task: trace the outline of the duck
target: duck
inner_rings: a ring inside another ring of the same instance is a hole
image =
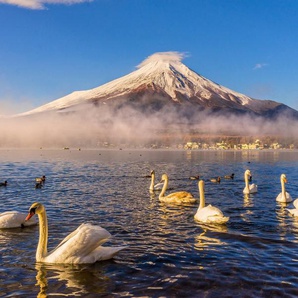
[[[201,180],[198,183],[199,195],[200,199],[200,203],[196,213],[194,216],[195,220],[199,221],[200,222],[207,223],[224,224],[229,221],[229,217],[224,216],[221,210],[218,208],[211,205],[205,206],[205,197],[204,186],[204,182],[205,181]]]
[[[167,174],[163,174],[161,180],[164,184],[163,183],[163,187],[159,195],[159,199],[161,202],[174,203],[196,203],[197,201],[197,199],[193,197],[193,196],[191,193],[184,191],[175,192],[168,195],[165,195],[166,189],[167,191],[168,181],[168,176]]]
[[[74,231],[64,238],[56,248],[49,252],[47,247],[48,243],[48,223],[45,205],[35,201],[31,206],[28,214],[26,218],[26,221],[31,219],[36,213],[38,215],[39,225],[39,239],[36,254],[36,261],[38,262],[54,264],[90,264],[99,261],[111,259],[119,252],[127,246],[111,247],[106,247],[102,246],[112,235],[105,229],[99,226],[88,223],[83,223]]]
[[[23,228],[28,226],[37,225],[38,222],[37,222],[36,218],[32,219],[28,220],[30,221],[25,221],[27,214],[23,212],[15,211],[5,211],[7,212],[0,213],[0,229],[17,228]]]
[[[280,178],[281,186],[281,191],[276,198],[276,201],[281,202],[291,202],[293,200],[291,196],[287,191],[286,193],[285,183],[287,183],[287,178],[285,174],[281,174]]]
[[[159,183],[155,184],[155,172],[153,169],[150,174],[151,174],[151,183],[149,189],[151,191],[158,191],[162,190],[163,184],[165,183]]]
[[[35,184],[35,188],[38,189],[42,188],[43,184],[41,181],[37,181]]]
[[[2,186],[6,187],[7,185],[7,181],[5,179],[5,181],[0,183],[0,186]]]
[[[44,175],[41,177],[39,177],[35,178],[35,182],[38,183],[44,183],[46,179],[46,176]]]
[[[258,187],[257,185],[253,183],[254,184],[249,184],[249,180],[251,176],[251,173],[249,169],[247,169],[244,174],[245,186],[243,190],[243,194],[252,194],[257,192],[257,187]]]
[[[235,174],[233,173],[230,175],[225,175],[224,178],[227,179],[234,179]]]
[[[298,199],[295,199],[293,203],[293,204],[295,208],[293,209],[287,209],[292,216],[298,217]]]
[[[198,175],[196,176],[190,176],[189,179],[192,180],[199,180],[200,178],[200,176]]]
[[[218,178],[211,178],[210,181],[214,183],[220,183],[221,179],[221,177],[216,177]]]

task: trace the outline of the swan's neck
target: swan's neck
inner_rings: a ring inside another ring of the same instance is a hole
[[[281,185],[282,195],[284,195],[285,197],[286,193],[285,183],[283,179],[281,179]]]
[[[249,181],[248,176],[249,175],[245,174],[245,185],[248,190],[249,188]]]
[[[44,212],[38,214],[39,220],[39,240],[37,249],[36,254],[36,261],[41,261],[47,254],[48,233],[48,225],[46,212],[44,209]]]
[[[168,179],[167,177],[164,181],[164,183],[161,191],[159,195],[159,198],[164,197],[165,193],[167,189],[168,183]]]
[[[152,190],[154,190],[154,186],[155,176],[154,174],[151,174],[151,183],[149,189],[150,190],[154,191]]]
[[[203,187],[199,187],[200,202],[198,210],[199,208],[199,210],[205,207],[205,196]]]

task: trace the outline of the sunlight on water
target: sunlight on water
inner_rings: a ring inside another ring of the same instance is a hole
[[[290,216],[287,208],[294,208],[292,203],[276,203],[276,196],[281,192],[280,173],[285,173],[288,179],[287,190],[295,200],[298,196],[297,186],[298,176],[298,152],[290,151],[169,151],[155,150],[141,151],[126,150],[0,150],[0,180],[8,180],[8,186],[0,188],[1,205],[0,212],[12,210],[27,212],[32,202],[39,201],[46,206],[49,222],[49,250],[57,246],[60,241],[84,222],[90,222],[102,226],[113,235],[107,245],[128,245],[112,260],[86,265],[64,265],[35,263],[35,255],[39,233],[38,226],[0,230],[0,297],[50,297],[55,296],[78,297],[244,297],[297,297],[298,280],[297,276],[298,248],[298,219]],[[158,192],[149,193],[150,178],[146,177],[155,169],[157,183],[163,173],[168,173],[171,191],[186,190],[199,198],[198,181],[188,177],[198,175],[205,181],[206,204],[211,204],[221,209],[230,219],[226,225],[201,224],[193,219],[199,204],[173,205],[159,202]],[[258,191],[255,195],[243,196],[244,180],[244,171],[248,168],[252,171],[253,183],[258,184]],[[235,179],[222,179],[220,183],[211,183],[210,178],[227,175],[235,172]],[[46,174],[46,181],[41,189],[35,189],[35,178]]]

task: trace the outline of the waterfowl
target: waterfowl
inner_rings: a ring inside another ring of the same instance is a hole
[[[201,179],[198,183],[199,192],[200,196],[200,204],[195,215],[194,216],[195,220],[205,223],[211,223],[222,224],[226,223],[229,219],[229,217],[224,216],[221,210],[218,208],[211,205],[205,206],[205,198],[204,185],[204,181],[202,180]]]
[[[46,176],[44,175],[41,177],[39,177],[35,178],[36,183],[44,183],[46,179]]]
[[[170,194],[166,196],[165,193],[167,189],[168,183],[168,178],[167,174],[163,174],[161,180],[164,184],[163,183],[163,187],[159,195],[159,199],[161,202],[176,203],[194,203],[198,200],[195,198],[194,198],[192,194],[188,192],[184,191],[175,192]]]
[[[281,186],[281,194],[280,192],[276,198],[276,201],[281,202],[291,202],[293,200],[291,196],[287,191],[286,193],[285,183],[287,183],[287,178],[285,174],[281,174],[280,178]]]
[[[189,179],[192,180],[199,180],[200,178],[200,176],[198,175],[196,176],[190,176]]]
[[[71,233],[52,251],[48,252],[47,248],[48,240],[48,226],[46,210],[43,204],[37,202],[32,204],[29,210],[29,214],[27,215],[26,220],[29,220],[34,214],[38,214],[39,224],[39,240],[36,255],[36,262],[51,263],[84,264],[93,263],[97,261],[110,259],[120,251],[125,248],[124,246],[118,247],[106,247],[100,246],[104,243],[111,237],[111,234],[106,230],[100,226],[87,223],[81,224],[76,230]]]
[[[246,170],[244,174],[245,186],[243,190],[243,193],[246,194],[252,194],[257,192],[257,185],[255,184],[249,184],[249,180],[251,176],[251,174],[250,170]]]
[[[151,172],[151,183],[149,189],[151,191],[163,190],[162,189],[164,183],[159,183],[155,184],[155,172],[153,169]]]
[[[43,186],[42,182],[36,182],[35,184],[35,188],[38,189],[42,188],[42,184]]]
[[[1,186],[2,186],[6,187],[7,185],[7,181],[3,181],[5,182],[1,182],[0,185]]]
[[[295,208],[293,209],[287,209],[290,213],[291,215],[297,217],[298,215],[298,199],[295,199],[293,203],[293,204]]]
[[[234,175],[236,174],[232,173],[231,175],[225,175],[224,178],[227,179],[234,179]]]
[[[23,227],[35,225],[37,224],[37,222],[36,218],[32,219],[28,220],[30,221],[25,221],[27,215],[28,214],[17,211],[9,211],[1,213],[0,214],[0,229],[14,228],[18,228]]]
[[[211,178],[210,181],[214,183],[220,183],[221,179],[221,177],[216,177],[218,178]]]

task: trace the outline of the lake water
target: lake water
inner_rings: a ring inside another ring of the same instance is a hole
[[[287,190],[295,200],[298,196],[298,151],[246,151],[240,152],[228,151],[114,150],[2,150],[0,152],[0,182],[7,180],[9,186],[0,188],[0,212],[15,210],[27,212],[32,203],[36,201],[42,202],[46,207],[49,220],[49,249],[53,248],[66,236],[84,222],[92,222],[105,228],[114,236],[107,245],[128,245],[114,259],[89,265],[43,265],[35,262],[35,255],[38,239],[38,226],[21,229],[0,230],[0,297],[197,297],[298,297],[298,219],[291,217],[285,208],[293,208],[291,203],[284,206],[276,202],[275,198],[281,190],[280,175],[285,172],[288,179]],[[146,177],[152,168],[159,180],[163,172],[169,175],[169,184],[176,190],[186,190],[198,197],[197,181],[188,179],[192,175],[199,175],[205,182],[206,202],[219,207],[230,220],[226,225],[209,226],[196,223],[193,218],[199,205],[171,205],[158,202],[158,193],[154,196],[149,193],[150,179]],[[242,191],[244,187],[243,174],[248,167],[251,171],[254,183],[258,184],[258,193],[244,198]],[[209,178],[235,173],[235,180],[222,180],[220,184],[210,183]],[[43,189],[35,189],[35,178],[46,174],[46,181]]]

